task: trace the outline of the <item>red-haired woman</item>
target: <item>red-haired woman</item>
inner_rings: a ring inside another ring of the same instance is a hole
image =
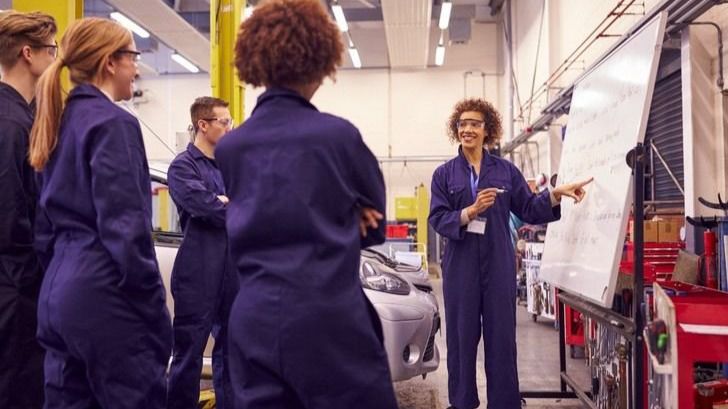
[[[51,244],[50,259],[41,289],[38,316],[38,339],[46,350],[45,373],[46,409],[78,408],[165,409],[166,389],[165,373],[171,350],[171,325],[151,235],[151,210],[150,179],[140,126],[136,118],[113,102],[131,98],[134,79],[138,72],[136,60],[139,55],[130,32],[112,21],[98,18],[86,18],[73,23],[64,34],[61,45],[62,54],[41,77],[37,90],[38,114],[31,134],[30,163],[42,176],[40,206],[50,223],[47,235]],[[61,71],[67,67],[75,87],[64,99],[61,86]]]

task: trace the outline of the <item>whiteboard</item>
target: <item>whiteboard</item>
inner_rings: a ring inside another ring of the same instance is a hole
[[[631,169],[626,162],[625,156],[639,141],[643,143],[665,27],[666,15],[663,11],[578,81],[574,89],[558,175],[558,184],[578,181],[593,176],[595,181],[587,186],[587,197],[577,206],[568,198],[562,201],[562,216],[560,221],[550,224],[547,231],[540,277],[558,287],[583,296],[602,306],[611,307],[633,197]]]

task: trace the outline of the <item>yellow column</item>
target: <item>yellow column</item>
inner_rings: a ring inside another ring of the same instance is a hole
[[[159,227],[162,232],[167,232],[171,231],[172,227],[171,219],[170,214],[170,210],[172,203],[170,199],[169,189],[165,187],[166,188],[158,188],[158,195]]]
[[[421,244],[424,248],[420,251],[427,252],[428,234],[429,199],[429,195],[427,189],[424,184],[420,184],[416,190],[417,212],[417,233],[416,242]]]
[[[211,64],[211,70],[210,74],[212,91],[212,95],[226,101],[230,104],[229,109],[236,124],[242,123],[244,113],[244,88],[238,79],[234,64],[234,49],[237,32],[240,25],[243,9],[246,4],[246,0],[210,0],[211,11],[210,16],[211,22],[210,26]]]
[[[58,28],[57,38],[59,42],[67,27],[75,20],[82,18],[83,14],[83,0],[13,0],[12,5],[14,10],[25,12],[39,11],[49,14],[55,18]]]
[[[84,1],[82,0],[13,0],[13,7],[16,11],[29,12],[38,11],[46,13],[54,17],[58,30],[56,40],[59,45],[64,32],[72,22],[83,17]],[[68,76],[67,69],[64,69],[62,77],[62,85],[65,90],[71,90],[71,84]]]

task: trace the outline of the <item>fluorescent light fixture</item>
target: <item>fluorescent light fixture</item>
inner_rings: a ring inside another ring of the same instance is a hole
[[[357,49],[353,47],[349,47],[348,50],[352,63],[355,68],[361,68],[362,64],[361,65],[361,60]]]
[[[339,4],[333,4],[332,9],[333,13],[338,26],[341,32],[348,32],[348,25],[344,14],[343,9]]]
[[[149,38],[150,36],[149,32],[130,19],[125,15],[118,12],[111,12],[110,17],[124,27],[133,32],[142,38]]]
[[[442,66],[444,62],[445,54],[445,48],[443,45],[439,45],[436,49],[435,60],[435,64],[438,66]]]
[[[243,11],[243,20],[244,20],[252,16],[254,10],[254,6],[250,5],[249,5],[245,7]]]
[[[449,25],[449,22],[452,9],[452,1],[446,1],[441,4],[440,16],[439,21],[439,28],[443,30],[447,29]]]
[[[191,62],[181,55],[177,53],[173,53],[171,56],[172,61],[173,60],[183,67],[189,71],[193,73],[197,73],[199,72],[199,68]]]

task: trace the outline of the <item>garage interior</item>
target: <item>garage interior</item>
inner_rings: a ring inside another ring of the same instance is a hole
[[[586,142],[572,149],[580,125],[569,119],[579,116],[585,85],[603,67],[616,67],[618,80],[628,84],[635,75],[629,62],[618,65],[613,61],[656,21],[663,23],[658,41],[653,72],[646,86],[646,110],[623,119],[639,128],[638,145],[619,160],[630,177],[624,185],[626,212],[615,207],[617,250],[595,240],[588,256],[611,262],[603,272],[609,297],[600,299],[585,290],[590,275],[564,277],[555,272],[565,248],[585,245],[560,240],[551,224],[512,226],[515,265],[518,374],[523,408],[728,408],[728,315],[722,315],[728,303],[728,190],[728,91],[725,84],[728,32],[728,1],[722,0],[320,0],[341,31],[346,50],[334,81],[328,78],[311,101],[320,111],[343,117],[356,126],[378,162],[386,185],[386,242],[361,256],[360,275],[364,291],[383,321],[387,354],[400,409],[445,409],[449,407],[447,349],[442,264],[448,241],[429,224],[433,171],[458,154],[458,145],[447,140],[447,119],[455,103],[464,98],[482,98],[492,103],[502,116],[503,136],[490,152],[514,163],[535,193],[551,189],[574,156],[596,163],[603,152]],[[189,106],[197,97],[207,95],[225,99],[237,127],[250,117],[263,90],[238,82],[233,64],[235,39],[240,25],[262,0],[0,0],[0,10],[41,11],[53,15],[59,23],[58,39],[70,22],[82,17],[111,18],[131,30],[141,55],[133,99],[118,104],[139,119],[150,170],[155,250],[164,283],[168,288],[167,307],[173,312],[174,301],[169,292],[171,268],[182,238],[179,216],[166,181],[170,163],[190,142]],[[212,380],[212,339],[205,349],[199,408],[216,408]],[[484,347],[482,338],[478,347],[476,374],[481,408],[487,408]],[[400,291],[367,281],[367,269],[390,280]],[[593,103],[598,107],[621,103],[613,99]]]

